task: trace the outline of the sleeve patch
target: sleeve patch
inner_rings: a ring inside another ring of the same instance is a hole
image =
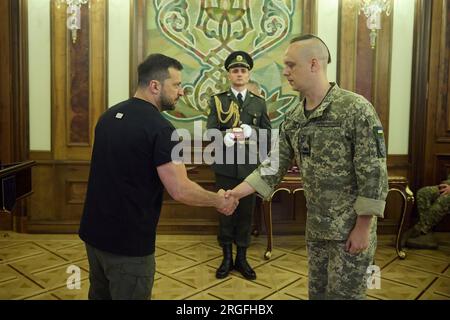
[[[377,153],[379,158],[386,158],[386,149],[384,136],[384,132],[382,127],[378,126],[374,127],[373,126],[373,131],[377,147]]]

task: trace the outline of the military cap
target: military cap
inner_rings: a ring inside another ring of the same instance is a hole
[[[224,64],[225,68],[227,71],[231,68],[236,67],[244,67],[250,70],[253,68],[253,60],[249,54],[243,51],[235,51],[230,54],[226,59]]]

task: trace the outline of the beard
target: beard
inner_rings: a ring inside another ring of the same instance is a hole
[[[176,100],[173,100],[163,93],[161,95],[161,107],[162,111],[171,111],[175,109]]]

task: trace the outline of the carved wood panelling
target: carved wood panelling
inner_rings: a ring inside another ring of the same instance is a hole
[[[364,16],[357,16],[357,23],[358,25],[356,37],[357,54],[356,61],[356,75],[355,92],[356,92],[364,96],[368,101],[373,101],[373,86],[375,70],[374,69],[374,65],[375,51],[370,47],[369,31],[366,25],[366,20]]]
[[[66,181],[66,194],[65,198],[66,200],[66,204],[84,204],[87,188],[87,181],[67,180]]]
[[[26,0],[3,0],[0,4],[0,163],[6,164],[24,161],[28,159],[29,143],[28,86],[28,49],[27,4]],[[12,230],[20,232],[25,231],[24,223],[27,209],[25,200],[17,201],[12,215],[0,215],[0,230]]]
[[[91,1],[90,6],[84,5],[81,10],[81,19],[82,29],[77,32],[77,42],[72,44],[72,37],[66,25],[66,6],[52,3],[52,69],[52,146],[54,158],[62,160],[89,160],[91,154],[94,128],[98,118],[106,108],[106,22],[106,1]]]
[[[396,108],[390,102],[391,74],[392,39],[393,31],[393,14],[392,13],[388,16],[383,13],[381,19],[382,29],[378,31],[377,44],[375,51],[373,90],[373,98],[372,102],[379,116],[384,128],[385,134],[386,145],[389,145],[389,111],[391,107]],[[393,12],[393,0],[391,0],[391,9]]]
[[[131,0],[131,32],[130,37],[131,41],[130,56],[130,86],[129,84],[130,92],[130,96],[134,95],[138,81],[137,76],[137,67],[145,58],[145,49],[146,45],[145,41],[146,25],[145,19],[147,10],[146,4],[146,0]]]
[[[344,89],[355,91],[356,81],[356,66],[355,61],[357,61],[357,41],[356,43],[358,26],[358,13],[357,6],[354,5],[355,1],[351,0],[341,0],[339,7],[339,21],[338,19],[339,41],[337,63],[338,84]]]
[[[28,129],[29,125],[28,106],[28,64],[27,55],[28,45],[27,38],[28,34],[27,19],[27,2],[24,0],[3,0],[0,4],[0,163],[9,163],[27,160],[29,147],[29,140]]]
[[[0,1],[0,66],[1,64],[0,73],[0,148],[1,146],[0,162],[7,163],[12,162],[12,133],[11,126],[13,126],[11,112],[12,114],[11,103],[12,98],[11,94],[12,90],[11,68],[13,63],[10,49],[12,44],[10,28],[10,1]]]
[[[67,91],[68,95],[67,99],[69,103],[66,116],[67,125],[66,132],[68,146],[89,146],[90,138],[90,132],[89,111],[90,107],[89,90],[91,84],[89,80],[90,68],[90,28],[88,6],[81,6],[81,29],[77,34],[77,39],[76,44],[69,40],[68,59],[67,64],[70,70],[68,76],[69,78]]]
[[[444,0],[442,1],[434,1],[432,5],[432,12],[431,33],[428,90],[428,97],[426,115],[427,122],[423,131],[426,137],[425,153],[423,166],[424,168],[423,185],[433,185],[442,180],[442,167],[448,165],[450,152],[450,132],[447,125],[450,112],[448,108],[449,104],[448,100],[449,94],[449,74],[448,74],[450,59],[450,29],[448,21],[450,13],[450,0]]]
[[[392,19],[393,15],[387,16],[383,13],[381,17],[381,22],[382,28],[378,33],[376,47],[375,49],[371,49],[369,38],[370,31],[366,25],[366,16],[362,13],[358,15],[358,6],[356,1],[352,0],[340,0],[339,19],[338,77],[337,82],[342,88],[356,92],[366,97],[375,107],[382,123],[385,133],[386,142],[388,145],[389,133],[389,111],[391,50],[392,44]]]
[[[303,16],[302,27],[303,33],[307,33],[316,34],[317,30],[317,14],[316,16],[317,8],[317,1],[315,0],[303,0],[302,3],[302,7],[303,7],[302,11],[304,12]]]
[[[77,232],[85,197],[86,183],[88,179],[89,171],[89,161],[68,162],[56,161],[47,161],[38,161],[38,165],[33,168],[33,188],[35,192],[29,202],[32,209],[31,214],[28,218],[28,232],[54,232],[67,231],[69,225],[71,232]]]
[[[425,150],[427,142],[427,115],[428,83],[428,75],[430,67],[430,41],[432,13],[432,2],[425,0],[416,0],[415,14],[414,37],[412,87],[411,107],[410,138],[409,144],[410,148],[409,152],[411,161],[410,185],[412,190],[415,191],[424,184],[426,155]]]
[[[437,108],[436,136],[439,142],[450,143],[450,96],[449,98],[450,86],[449,76],[450,68],[450,13],[449,2],[443,1],[440,30],[441,34],[439,56],[439,83],[437,86],[438,93]]]
[[[33,215],[29,217],[28,226],[29,232],[46,232],[50,233],[69,232],[77,232],[84,202],[89,170],[89,161],[66,162],[40,161],[38,165],[33,170],[33,187],[35,191],[30,204],[34,208]],[[163,205],[158,229],[158,233],[167,234],[181,233],[186,234],[216,234],[219,215],[214,208],[202,208],[189,206],[176,202],[165,192]],[[306,205],[303,192],[297,192],[294,198],[285,192],[280,192],[274,197],[273,206],[273,229],[275,234],[303,234],[305,230],[306,216]],[[389,195],[385,218],[380,221],[379,233],[395,233],[397,228],[403,200],[394,193]],[[199,165],[189,171],[188,176],[206,189],[216,191],[213,171],[206,165]],[[406,159],[397,159],[398,167],[402,166]]]
[[[106,109],[106,85],[107,45],[106,41],[107,19],[107,1],[103,0],[90,1],[90,5],[83,5],[81,11],[81,29],[77,33],[77,41],[73,44],[71,34],[66,25],[66,5],[52,1],[51,12],[52,96],[52,152],[32,152],[30,157],[37,160],[37,165],[33,170],[33,183],[35,194],[29,199],[28,231],[33,232],[77,232],[82,211],[89,168],[95,126],[99,117]]]

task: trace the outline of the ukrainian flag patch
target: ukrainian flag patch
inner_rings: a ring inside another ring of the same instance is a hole
[[[386,156],[386,149],[384,136],[384,132],[382,127],[378,126],[374,127],[373,126],[373,131],[377,147],[377,153],[379,158],[385,158]]]

